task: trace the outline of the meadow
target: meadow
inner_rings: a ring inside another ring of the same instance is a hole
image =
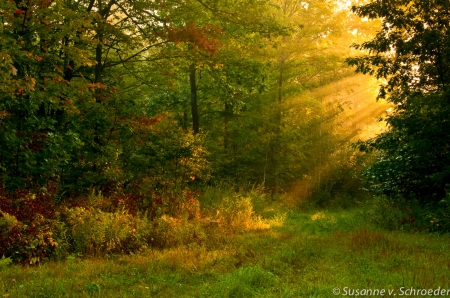
[[[33,266],[8,265],[6,259],[0,260],[0,297],[277,297],[400,296],[421,297],[448,296],[450,285],[450,238],[448,234],[441,234],[416,228],[414,223],[400,223],[396,229],[381,228],[376,219],[389,218],[389,210],[384,214],[374,214],[374,202],[369,200],[350,208],[335,207],[320,209],[303,204],[295,207],[254,192],[246,197],[219,200],[213,197],[203,198],[202,214],[210,214],[213,207],[215,212],[225,214],[228,206],[230,214],[234,214],[228,222],[211,220],[205,224],[201,240],[175,244],[165,248],[150,247],[138,253],[126,255],[122,254],[84,255],[71,254],[63,260],[43,262]],[[233,210],[228,203],[232,200],[241,202],[241,207]],[[193,232],[188,229],[180,229],[177,235]],[[425,290],[439,291],[424,296]]]

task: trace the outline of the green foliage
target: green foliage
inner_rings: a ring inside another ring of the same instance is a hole
[[[431,224],[431,226],[428,226],[428,230],[432,231],[448,233],[450,230],[450,210],[449,197],[447,194],[447,197],[439,202],[438,202],[437,206],[431,206],[431,208],[428,208],[423,211],[424,215],[424,220],[426,225]]]
[[[79,31],[83,24],[78,22],[80,18],[91,20],[89,15],[81,15],[71,21],[71,26],[67,26],[68,18],[75,15],[64,6],[44,3],[27,6],[19,2],[8,1],[1,4],[4,16],[9,21],[2,24],[2,54],[5,58],[2,63],[2,83],[0,101],[0,110],[2,111],[1,132],[0,136],[2,181],[11,190],[24,187],[34,187],[36,183],[42,185],[55,179],[64,164],[71,162],[67,153],[80,147],[79,132],[73,129],[79,126],[80,107],[75,104],[80,96],[84,96],[87,102],[94,94],[86,84],[78,79],[68,84],[68,71],[69,59],[81,67],[94,63],[86,51],[62,42],[65,36],[78,36],[81,40],[86,36]],[[65,54],[57,56],[57,51]]]
[[[210,194],[213,208],[201,210],[196,191],[206,185],[228,181],[231,188],[248,189],[250,185],[263,185],[277,195],[300,179],[313,176],[318,189],[328,201],[349,171],[338,171],[345,161],[336,157],[343,140],[336,132],[336,118],[342,111],[342,103],[309,93],[308,86],[339,78],[335,69],[341,62],[335,53],[323,56],[323,49],[330,49],[332,38],[340,32],[335,22],[340,19],[331,1],[183,1],[116,0],[112,1],[29,1],[1,1],[0,93],[0,254],[16,262],[35,264],[51,258],[63,259],[72,255],[131,254],[149,247],[217,246],[228,241],[228,235],[254,230],[266,230],[283,224],[285,216],[269,206],[272,202],[260,187],[242,195],[226,190],[222,197]],[[202,126],[201,132],[188,130],[190,89],[196,91]],[[248,276],[250,288],[260,287],[262,278],[270,275],[259,267],[252,271],[243,270],[242,276]],[[98,294],[100,288],[96,281],[84,282],[83,294]],[[319,169],[331,169],[327,184]],[[196,84],[188,84],[188,75],[197,75]],[[327,220],[322,229],[330,230],[336,226]],[[244,295],[249,291],[236,289],[234,295]]]
[[[12,258],[5,258],[4,254],[0,260],[0,269],[4,269],[8,266],[14,262],[10,259]]]
[[[401,197],[394,198],[385,196],[378,196],[365,203],[366,208],[365,215],[367,220],[371,223],[383,229],[388,230],[416,231],[427,232],[448,233],[449,229],[449,207],[446,198],[437,203],[429,203],[425,206],[422,201],[414,200],[406,200]]]
[[[377,1],[353,8],[354,12],[362,17],[375,18],[382,18],[382,27],[375,38],[360,45],[355,45],[355,48],[369,51],[368,55],[348,59],[349,64],[357,66],[357,71],[370,74],[387,80],[381,87],[379,93],[380,98],[388,97],[389,101],[395,104],[394,112],[385,119],[391,129],[376,138],[360,145],[361,150],[369,151],[374,150],[378,161],[366,171],[367,178],[373,182],[373,187],[378,193],[394,196],[400,195],[410,199],[418,199],[424,204],[431,202],[435,204],[445,197],[445,185],[450,182],[450,171],[448,167],[449,155],[448,148],[450,141],[444,131],[448,131],[449,89],[450,75],[449,68],[450,48],[448,43],[449,29],[444,25],[449,19],[448,9],[449,5],[448,1],[426,1],[416,0],[403,2],[381,2]]]
[[[168,38],[161,27],[161,20],[152,25],[152,15],[134,12],[157,9],[160,16],[168,17],[174,6],[167,5],[163,7],[153,3],[119,1],[115,7],[112,1],[102,9],[96,6],[102,4],[79,1],[76,5],[62,1],[55,3],[33,0],[26,4],[16,1],[1,3],[2,25],[0,112],[0,181],[12,192],[18,189],[38,189],[49,183],[56,183],[58,200],[70,194],[82,194],[92,187],[105,190],[119,188],[126,184],[151,176],[156,180],[173,178],[171,183],[187,183],[186,176],[198,175],[202,165],[183,165],[181,160],[195,159],[191,144],[195,142],[180,131],[176,131],[167,114],[157,116],[147,108],[148,101],[139,93],[143,90],[128,91],[145,83],[134,75],[133,63],[158,54],[157,48],[162,45],[161,38]],[[161,168],[161,164],[173,165],[176,169],[174,177],[161,177],[161,172],[173,172]],[[151,127],[161,122],[167,122],[155,130]],[[133,18],[124,17],[132,9]],[[139,23],[147,24],[144,28],[136,29]],[[154,168],[156,173],[141,170]],[[197,154],[201,159],[204,154]]]
[[[368,207],[367,210],[367,220],[377,226],[387,230],[399,230],[402,226],[404,224],[403,219],[409,219],[412,211],[405,208],[405,202],[400,199],[395,201],[385,196],[374,197],[371,201],[367,202]],[[410,222],[407,223],[409,226]]]
[[[377,158],[377,162],[366,170],[366,175],[372,182],[372,189],[380,193],[391,195],[402,195],[410,198],[415,197],[425,203],[429,201],[436,203],[445,196],[445,186],[449,181],[449,177],[448,156],[446,147],[448,142],[447,138],[442,132],[448,129],[444,114],[448,113],[447,95],[436,91],[433,95],[416,96],[405,109],[388,118],[388,122],[392,127],[390,131],[380,135],[377,139],[369,141],[365,145],[368,150],[375,149],[374,153]]]
[[[54,2],[31,0],[26,2],[10,1],[2,3],[0,86],[0,182],[11,194],[17,191],[46,192],[47,204],[78,198],[82,201],[91,190],[102,191],[112,201],[122,195],[130,212],[148,212],[154,219],[164,215],[174,216],[169,206],[178,206],[177,193],[190,187],[195,189],[212,180],[230,179],[239,186],[264,182],[268,188],[284,188],[307,173],[317,145],[317,132],[339,112],[339,105],[326,106],[314,98],[308,98],[292,109],[293,101],[282,105],[276,101],[278,90],[288,99],[303,91],[310,76],[320,80],[333,74],[332,69],[340,64],[334,53],[319,61],[316,50],[326,48],[329,40],[339,32],[335,23],[338,19],[330,2],[322,1],[300,5],[291,2],[296,19],[287,21],[282,2],[259,1],[167,2],[137,1],[60,1]],[[190,87],[195,87],[199,100],[198,107],[202,121],[202,133],[190,133],[188,128]],[[283,91],[276,88],[279,57],[290,71],[283,72]],[[197,76],[196,87],[187,84],[192,65]],[[301,54],[282,56],[294,48],[301,49]],[[114,213],[114,201],[108,207]],[[319,142],[329,137],[324,133]]]

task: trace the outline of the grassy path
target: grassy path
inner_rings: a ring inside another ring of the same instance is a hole
[[[44,264],[38,267],[0,267],[0,297],[300,297],[338,297],[333,294],[333,288],[340,288],[340,295],[354,296],[351,291],[386,290],[384,297],[405,296],[413,297],[411,289],[416,290],[415,297],[432,297],[416,291],[420,289],[449,289],[448,293],[435,297],[450,297],[450,236],[431,234],[418,234],[375,230],[365,223],[363,210],[330,211],[302,213],[292,212],[281,227],[235,235],[224,236],[220,242],[210,248],[197,246],[176,248],[160,251],[149,251],[141,255],[112,257],[108,259],[90,259],[72,258],[64,262]],[[371,296],[366,292],[360,292],[360,296]]]

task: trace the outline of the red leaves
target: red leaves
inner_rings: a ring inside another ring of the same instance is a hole
[[[0,233],[0,255],[5,255],[12,258],[14,261],[33,264],[42,260],[51,254],[57,244],[52,237],[52,221],[56,216],[58,209],[53,200],[57,192],[56,183],[48,182],[44,191],[33,192],[26,189],[18,189],[12,194],[8,192],[4,185],[0,185],[0,209],[3,213],[0,217],[5,216],[13,217],[16,221],[15,225],[9,225],[9,229]],[[36,188],[41,188],[37,184]]]
[[[151,118],[147,116],[137,116],[133,118],[135,119],[129,120],[119,120],[119,122],[128,122],[131,127],[137,132],[146,134],[150,132],[157,133],[161,133],[160,129],[157,125],[164,119],[164,115],[157,115],[156,117],[152,118]]]
[[[51,3],[51,0],[40,0],[42,1],[38,1],[37,5],[42,6],[40,7],[44,7],[49,6],[47,5]]]
[[[161,121],[163,117],[162,115],[159,115],[154,118],[143,117],[141,118],[137,121],[140,125],[151,126],[157,124]]]
[[[55,216],[56,207],[54,203],[53,198],[57,191],[54,184],[50,182],[46,186],[47,192],[43,192],[34,194],[31,190],[25,189],[17,189],[12,195],[7,191],[4,185],[0,185],[0,195],[2,198],[0,205],[0,210],[16,217],[20,221],[26,220],[31,221],[39,214],[47,218],[54,218]]]
[[[96,83],[86,83],[86,84],[88,87],[92,92],[96,90],[97,89],[106,90],[107,86],[103,84],[98,82]]]
[[[32,139],[31,143],[28,144],[27,147],[29,149],[34,153],[40,152],[43,151],[45,142],[47,141],[48,137],[46,133],[44,132],[33,132],[32,135]]]
[[[14,12],[14,14],[18,16],[23,14],[25,12],[21,9],[16,9]]]
[[[208,52],[213,53],[217,52],[222,44],[217,38],[218,36],[222,34],[222,30],[218,27],[214,25],[210,24],[205,25],[200,27],[193,21],[187,23],[185,27],[181,28],[168,28],[168,33],[167,37],[169,40],[178,44],[181,43],[189,43],[195,46],[204,51]]]

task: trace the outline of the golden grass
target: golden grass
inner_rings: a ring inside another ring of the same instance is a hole
[[[229,229],[217,225],[207,233],[213,233],[209,241],[216,242],[220,237],[214,234],[223,233],[223,242],[218,244],[194,243],[163,249],[149,249],[137,255],[115,255],[93,258],[73,256],[62,262],[50,262],[39,266],[29,267],[12,266],[0,271],[0,297],[333,297],[331,290],[335,287],[372,288],[397,289],[401,287],[443,288],[450,287],[450,239],[448,235],[418,234],[378,230],[366,223],[360,210],[342,211],[321,210],[307,213],[293,210],[281,221],[276,221],[267,229],[259,229],[257,221],[266,219],[256,216],[250,221],[255,221],[252,229],[232,234]]]

